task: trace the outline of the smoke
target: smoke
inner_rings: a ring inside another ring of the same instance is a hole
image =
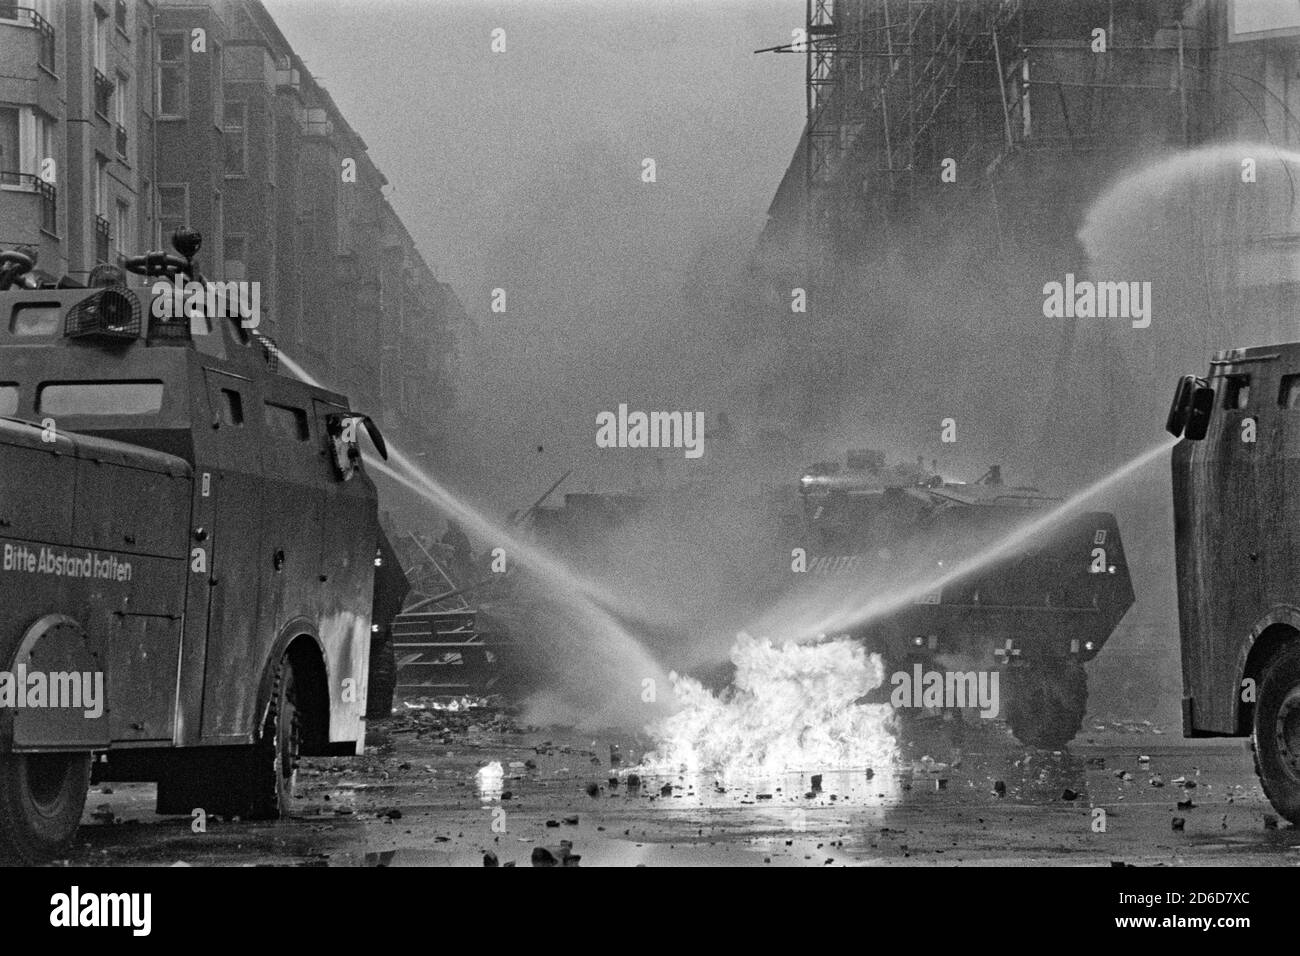
[[[1230,144],[1186,154],[1153,143],[1160,116],[1129,146],[1116,134],[1105,151],[1016,165],[886,233],[865,230],[833,250],[756,240],[803,125],[802,57],[752,57],[751,50],[787,39],[803,13],[782,0],[761,4],[451,4],[272,6],[297,47],[322,70],[396,189],[392,201],[464,301],[478,331],[458,342],[458,406],[426,411],[455,422],[453,441],[429,467],[453,492],[499,515],[523,506],[567,469],[575,473],[558,492],[639,490],[648,503],[624,524],[558,556],[621,597],[617,625],[633,629],[658,664],[691,670],[725,658],[735,636],[774,603],[764,566],[781,552],[780,518],[801,467],[857,448],[882,448],[895,460],[934,459],[947,478],[973,478],[998,462],[1008,481],[1066,495],[1138,455],[1157,439],[1175,376],[1202,369],[1214,349],[1285,337],[1292,303],[1279,292],[1290,264],[1264,237],[1295,233],[1292,159],[1266,144]],[[1118,513],[1139,599],[1123,630],[1175,653],[1169,480],[1153,467],[1092,504]],[[563,595],[534,588],[520,628],[539,714],[567,720],[608,716],[589,691],[599,642],[576,642]],[[725,412],[731,436],[708,438],[700,462],[657,451],[595,448],[595,415],[625,402],[635,409],[702,410],[715,433]],[[1145,331],[1120,320],[1044,318],[1042,286],[1069,273],[1104,281],[1152,281],[1156,313]],[[641,661],[616,696],[629,702],[622,719],[639,719]],[[493,58],[484,39],[498,25],[508,32],[510,53]],[[1255,160],[1257,182],[1241,183],[1242,159]],[[807,293],[807,311],[791,311],[794,289]],[[642,180],[645,159],[655,159],[656,182]],[[957,442],[941,441],[945,420],[955,423]],[[431,521],[411,507],[409,522]]]

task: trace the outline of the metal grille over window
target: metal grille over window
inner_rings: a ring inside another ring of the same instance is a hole
[[[126,340],[140,338],[142,309],[139,299],[131,291],[110,288],[94,293],[70,308],[65,318],[64,335],[69,338],[94,338],[114,340]]]

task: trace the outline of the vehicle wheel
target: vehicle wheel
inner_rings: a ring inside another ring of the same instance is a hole
[[[1085,669],[1078,663],[1040,663],[1008,668],[1002,672],[1002,683],[1005,688],[1003,714],[1014,736],[1025,745],[1049,749],[1060,749],[1070,742],[1081,728],[1086,709],[1087,695],[1087,681]]]
[[[35,864],[53,858],[67,847],[79,824],[86,800],[90,777],[91,755],[87,753],[53,753],[19,754],[0,754],[0,864]]]
[[[301,731],[294,668],[287,654],[278,664],[272,686],[270,707],[260,737],[249,756],[251,793],[250,808],[245,815],[250,819],[273,819],[288,815],[293,809],[297,766],[301,747]]]
[[[391,716],[397,679],[395,651],[390,627],[383,627],[371,638],[370,649],[366,709],[366,717],[370,720],[379,720]]]
[[[1293,646],[1274,658],[1262,675],[1254,716],[1253,739],[1256,770],[1265,794],[1279,813],[1293,823],[1300,823],[1300,646]]]

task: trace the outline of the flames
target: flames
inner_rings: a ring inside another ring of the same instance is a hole
[[[723,777],[775,775],[803,771],[814,772],[886,767],[896,756],[890,705],[859,703],[859,699],[886,680],[880,655],[867,653],[860,643],[847,637],[804,646],[792,642],[779,646],[741,633],[732,648],[731,659],[737,668],[733,686],[716,695],[690,676],[671,675],[679,710],[648,729],[656,745],[643,761],[643,771],[657,774],[716,773]]]

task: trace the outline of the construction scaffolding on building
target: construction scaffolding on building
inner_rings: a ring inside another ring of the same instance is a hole
[[[1008,156],[1028,148],[1080,155],[1114,145],[1136,126],[1151,126],[1151,115],[1168,117],[1161,135],[1170,144],[1190,145],[1199,139],[1194,116],[1211,86],[1209,17],[1184,25],[1181,4],[1093,2],[1063,7],[1031,0],[806,0],[805,39],[770,50],[806,56],[806,128],[796,163],[802,166],[801,230],[814,247],[847,231],[886,228],[941,184],[964,190],[986,189]]]

